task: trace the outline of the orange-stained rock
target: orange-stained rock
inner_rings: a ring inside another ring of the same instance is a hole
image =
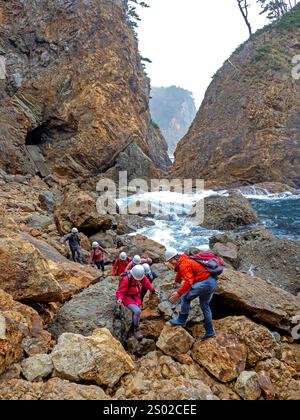
[[[164,328],[156,344],[158,348],[166,354],[175,357],[185,355],[189,352],[193,345],[195,341],[193,337],[182,327],[172,327],[168,322]]]
[[[217,336],[204,342],[198,341],[195,343],[192,349],[192,357],[198,364],[204,367],[213,375],[222,382],[230,382],[237,378],[246,368],[247,350],[245,346],[237,341],[233,336],[217,333]]]
[[[132,147],[136,147],[149,163],[149,176],[156,167],[164,169],[169,162],[166,143],[152,123],[149,108],[149,81],[144,72],[136,38],[128,20],[125,3],[120,1],[92,0],[88,2],[77,1],[56,3],[50,0],[45,1],[42,8],[36,8],[32,1],[21,4],[16,0],[3,3],[1,10],[6,17],[6,25],[0,28],[1,45],[11,60],[5,81],[1,81],[2,87],[0,128],[1,134],[1,146],[0,167],[11,173],[35,174],[36,169],[25,148],[26,136],[28,145],[38,144],[45,160],[41,170],[43,174],[52,173],[59,177],[74,178],[83,177],[92,178],[119,163],[125,169]],[[14,39],[12,45],[9,38]]]
[[[110,399],[100,387],[92,385],[81,385],[57,378],[53,378],[44,383],[42,382],[36,382],[34,383],[19,379],[15,379],[2,383],[0,389],[0,400],[103,400]]]
[[[144,337],[149,338],[156,340],[157,340],[161,333],[165,325],[165,321],[160,319],[150,319],[145,320],[142,320],[140,324],[140,330]]]
[[[5,372],[5,370],[15,363],[21,360],[23,355],[22,341],[24,336],[18,327],[17,322],[0,311],[0,375]]]
[[[269,399],[286,400],[300,400],[300,380],[299,373],[294,369],[290,366],[284,363],[277,359],[269,359],[263,362],[258,363],[255,370],[259,374],[260,382],[264,383],[263,387],[264,391]],[[268,382],[269,380],[272,385],[271,388]]]
[[[35,310],[28,306],[15,301],[11,296],[0,289],[0,310],[3,315],[11,320],[17,327],[22,336],[22,348],[27,355],[33,355],[41,353],[47,353],[52,344],[52,341],[50,333],[44,329],[43,321]]]

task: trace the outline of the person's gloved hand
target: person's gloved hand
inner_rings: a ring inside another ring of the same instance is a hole
[[[170,302],[174,304],[178,302],[180,302],[178,301],[182,298],[181,297],[176,291],[175,293],[173,293],[169,299]]]

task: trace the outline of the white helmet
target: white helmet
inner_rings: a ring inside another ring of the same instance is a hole
[[[140,281],[144,278],[145,274],[145,271],[143,266],[141,265],[136,265],[131,271],[131,273],[133,277],[135,280]]]
[[[143,264],[144,269],[146,274],[151,273],[151,269],[149,264],[145,263],[147,264]]]
[[[139,255],[135,255],[133,259],[133,263],[137,265],[139,265],[141,262],[141,257]]]
[[[127,254],[125,252],[121,252],[119,256],[119,257],[121,261],[125,261],[127,258]]]
[[[165,259],[167,262],[170,261],[170,260],[178,255],[178,251],[174,249],[170,249],[166,251],[165,255]]]
[[[79,233],[78,229],[77,228],[73,228],[71,232],[73,233],[71,234],[75,234]]]
[[[92,248],[95,249],[99,247],[100,246],[98,242],[93,242],[92,244]]]

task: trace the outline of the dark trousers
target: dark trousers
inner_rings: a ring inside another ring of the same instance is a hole
[[[103,273],[105,270],[104,261],[99,261],[94,263],[96,264],[96,265],[99,270],[102,269]]]
[[[70,247],[72,255],[72,258],[74,262],[79,262],[81,265],[82,263],[81,250],[79,246],[77,247]]]

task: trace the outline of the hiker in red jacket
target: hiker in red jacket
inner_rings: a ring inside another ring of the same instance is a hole
[[[88,262],[88,264],[95,264],[99,270],[102,269],[103,274],[105,270],[104,265],[104,254],[109,255],[109,253],[103,248],[102,248],[98,242],[93,242],[92,247],[92,251],[91,249],[90,256]]]
[[[135,338],[139,341],[143,340],[143,335],[139,331],[139,326],[141,311],[142,301],[141,296],[141,292],[143,287],[146,289],[151,291],[151,293],[156,293],[154,288],[146,276],[144,268],[140,265],[136,265],[127,276],[123,277],[121,281],[120,285],[116,293],[117,305],[123,305],[131,310],[132,314],[132,326]]]
[[[130,271],[134,266],[139,265],[148,264],[151,266],[153,262],[152,259],[148,258],[142,258],[138,255],[135,255],[133,259],[127,266],[125,270],[126,272],[130,272]]]
[[[113,268],[112,272],[112,276],[119,276],[123,274],[126,270],[126,268],[131,262],[132,261],[130,257],[129,258],[125,252],[121,252],[121,253],[115,262]]]
[[[200,339],[204,341],[215,336],[212,318],[212,313],[210,307],[210,303],[217,287],[217,283],[216,278],[211,275],[207,268],[184,254],[180,255],[176,250],[168,250],[166,253],[166,261],[172,265],[176,273],[177,273],[174,285],[179,284],[183,281],[183,286],[177,291],[173,293],[169,300],[172,303],[177,303],[181,298],[181,313],[177,319],[170,321],[172,326],[180,326],[185,327],[189,314],[192,301],[199,296],[200,304],[204,317],[206,334]]]

